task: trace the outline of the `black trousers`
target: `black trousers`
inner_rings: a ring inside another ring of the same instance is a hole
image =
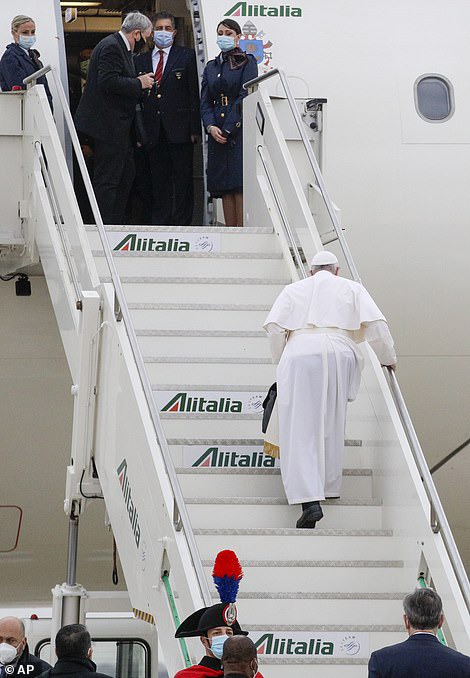
[[[176,144],[161,140],[155,147],[148,150],[152,188],[152,208],[151,212],[152,224],[157,225],[190,225],[192,220],[194,199],[193,178],[193,143]]]
[[[93,187],[104,224],[123,224],[125,219],[125,211],[135,174],[134,152],[131,139],[119,143],[99,140],[95,140],[94,170],[93,181]]]

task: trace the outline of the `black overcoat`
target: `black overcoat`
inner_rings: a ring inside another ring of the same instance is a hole
[[[137,79],[132,54],[128,49],[119,33],[114,33],[100,41],[93,51],[90,61],[86,85],[75,115],[75,124],[79,131],[95,139],[117,143],[128,140],[131,128],[135,117],[136,107],[142,96],[141,82]]]

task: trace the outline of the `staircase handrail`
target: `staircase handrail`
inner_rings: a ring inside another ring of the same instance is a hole
[[[297,127],[318,186],[346,260],[353,280],[361,282],[360,277],[337,216],[333,202],[329,194],[322,175],[320,168],[309,139],[306,132],[305,127],[291,91],[285,74],[280,68],[276,68],[245,83],[243,86],[246,90],[254,90],[259,84],[276,75],[278,75],[283,88]]]
[[[184,533],[199,585],[202,598],[205,606],[211,606],[212,600],[200,556],[181,489],[155,402],[143,359],[132,322],[120,279],[114,261],[111,248],[109,243],[78,138],[64,90],[55,73],[55,69],[49,64],[22,80],[24,84],[31,86],[39,77],[51,72],[59,97],[67,129],[70,135],[72,143],[101,241],[113,284],[116,302],[115,309],[116,321],[123,321],[126,330],[149,411],[170,483],[174,499],[174,509],[173,522],[175,529]]]
[[[462,561],[426,460],[420,444],[394,371],[391,367],[384,367],[392,397],[403,427],[422,481],[430,506],[430,523],[432,531],[436,534],[440,532],[450,561],[467,608],[470,614],[470,583]],[[244,84],[245,89],[253,91],[261,83],[278,74],[282,85],[321,194],[330,217],[352,277],[357,283],[361,281],[350,250],[336,215],[333,204],[326,187],[320,168],[305,130],[303,122],[291,91],[285,73],[280,69],[276,68],[251,80]],[[289,238],[290,246],[294,248],[294,258],[300,262],[300,256],[295,238]],[[290,232],[292,229],[286,216],[281,213],[281,218]],[[302,275],[307,274],[305,264],[302,264]]]

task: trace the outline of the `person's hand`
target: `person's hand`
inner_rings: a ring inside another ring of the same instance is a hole
[[[141,83],[142,89],[149,89],[153,86],[154,82],[154,74],[152,73],[146,73],[148,74],[144,74],[137,76]]]
[[[191,134],[190,139],[191,137],[191,142],[192,144],[196,144],[200,142],[201,140],[201,135],[197,134]]]
[[[228,139],[224,136],[223,136],[220,128],[214,125],[212,125],[210,129],[210,134],[214,140],[218,143],[222,144],[226,144]]]
[[[395,364],[387,365],[382,365],[382,367],[386,367],[391,369],[395,372],[397,367],[397,363],[393,363]]]

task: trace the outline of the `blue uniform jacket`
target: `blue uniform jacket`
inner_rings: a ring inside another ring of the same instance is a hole
[[[3,91],[11,91],[14,86],[19,86],[23,89],[27,89],[23,83],[23,79],[39,70],[43,66],[37,57],[37,62],[21,47],[15,43],[10,43],[7,47],[0,61],[0,86]],[[37,81],[38,84],[43,85],[52,110],[52,96],[48,84],[46,76],[41,76]],[[32,49],[38,58],[40,53]]]
[[[228,140],[227,144],[219,144],[210,135],[208,141],[207,185],[209,191],[214,198],[225,194],[241,192],[243,187],[243,155],[242,122],[243,100],[247,93],[242,84],[258,76],[258,67],[254,57],[237,50],[237,53],[222,54],[207,63],[202,79],[201,98],[201,115],[205,130],[210,124],[219,127]],[[231,59],[231,54],[235,54],[235,59],[239,59],[239,65]]]
[[[411,636],[404,642],[381,649],[372,653],[369,663],[368,678],[470,678],[470,658],[442,644],[434,635],[417,633]]]

